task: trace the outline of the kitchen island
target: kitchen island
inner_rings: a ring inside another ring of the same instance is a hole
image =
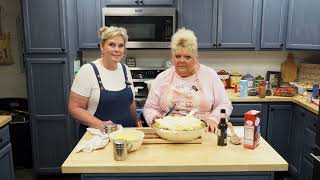
[[[139,179],[209,179],[215,178],[224,179],[251,179],[257,180],[261,179],[265,180],[270,179],[274,179],[274,171],[288,171],[288,163],[261,137],[260,144],[255,150],[246,149],[241,145],[233,145],[229,143],[226,147],[216,146],[216,135],[207,135],[203,144],[142,144],[139,150],[128,154],[128,159],[124,161],[115,161],[113,158],[111,142],[103,149],[94,151],[90,153],[76,153],[74,149],[62,165],[62,173],[82,173],[82,179],[88,180],[107,179],[130,179],[134,178]],[[88,140],[92,136],[87,132],[80,141]]]

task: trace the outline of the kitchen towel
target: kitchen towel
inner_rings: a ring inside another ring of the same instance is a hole
[[[75,152],[82,152],[80,151],[87,152],[91,152],[94,150],[104,148],[109,142],[109,138],[108,134],[102,133],[99,129],[93,128],[87,128],[87,131],[94,135],[92,138],[87,141],[83,141],[78,144],[75,149]]]

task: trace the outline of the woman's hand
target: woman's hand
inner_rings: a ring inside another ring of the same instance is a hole
[[[205,121],[208,127],[208,131],[210,132],[214,132],[212,133],[216,132],[217,127],[218,125],[216,121],[214,120],[208,119],[210,120],[207,120]]]
[[[154,124],[156,119],[160,119],[164,117],[160,115],[155,115],[152,119],[152,124]]]

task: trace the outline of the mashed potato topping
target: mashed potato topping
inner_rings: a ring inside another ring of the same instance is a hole
[[[155,122],[154,126],[155,126],[158,128],[170,130],[182,130],[187,131],[199,129],[205,127],[205,123],[199,119],[192,116],[167,116],[161,119],[156,119]]]

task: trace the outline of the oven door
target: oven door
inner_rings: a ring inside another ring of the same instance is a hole
[[[126,29],[129,37],[127,48],[169,48],[169,44],[171,37],[175,31],[175,8],[150,8],[152,7],[143,8],[107,7],[102,9],[103,13],[103,24],[106,26],[115,26],[122,27]]]
[[[320,151],[316,152],[311,153],[311,155],[313,159],[313,180],[319,180],[320,178]]]

